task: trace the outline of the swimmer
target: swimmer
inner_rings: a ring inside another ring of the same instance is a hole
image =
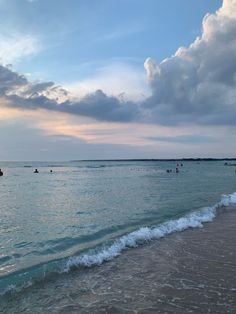
[[[1,169],[0,170],[0,176],[3,176],[3,173]]]
[[[34,173],[39,173],[38,170],[39,169],[35,169]]]

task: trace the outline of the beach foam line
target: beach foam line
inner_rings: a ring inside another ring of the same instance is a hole
[[[222,195],[221,201],[212,207],[207,207],[202,209],[198,211],[193,212],[185,216],[178,219],[168,221],[156,227],[151,228],[149,227],[143,227],[136,231],[132,232],[117,239],[108,247],[104,247],[98,251],[94,250],[89,250],[89,252],[85,254],[78,256],[74,256],[69,258],[63,271],[69,272],[71,268],[82,266],[85,267],[89,267],[99,265],[116,257],[122,253],[122,251],[128,248],[136,247],[140,244],[156,239],[162,238],[172,233],[176,232],[180,232],[185,230],[189,228],[198,228],[203,227],[203,223],[210,222],[215,218],[217,208],[222,207],[227,207],[236,204],[236,192],[228,195]]]
[[[170,220],[155,227],[142,227],[139,229],[116,239],[110,244],[105,245],[93,249],[89,249],[86,253],[81,253],[80,255],[63,258],[65,259],[52,262],[59,266],[48,272],[43,272],[42,278],[32,278],[32,277],[21,285],[12,283],[6,287],[3,293],[0,293],[0,295],[4,295],[6,293],[18,292],[32,285],[37,282],[46,280],[48,276],[53,273],[66,273],[75,268],[96,266],[113,259],[121,254],[125,249],[136,247],[140,245],[151,241],[152,240],[159,239],[175,232],[180,232],[190,228],[202,228],[204,223],[211,222],[215,217],[217,213],[217,208],[228,207],[236,204],[236,192],[228,195],[222,195],[220,202],[211,207],[206,207],[188,214],[178,219]],[[56,263],[60,263],[60,266]]]
[[[233,205],[235,205],[236,203],[236,192],[228,195],[222,195],[221,200],[218,204],[215,205],[218,207],[227,207]]]

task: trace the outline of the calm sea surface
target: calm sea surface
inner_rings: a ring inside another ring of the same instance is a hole
[[[4,176],[0,177],[0,292],[31,284],[35,280],[41,280],[50,273],[69,271],[72,261],[77,261],[77,265],[87,266],[97,264],[116,256],[111,248],[117,240],[143,227],[154,228],[168,221],[179,218],[204,207],[212,206],[221,200],[221,194],[229,194],[236,191],[236,177],[235,166],[225,166],[223,161],[184,162],[179,173],[167,173],[166,169],[176,169],[176,162],[138,161],[97,161],[95,162],[68,162],[64,163],[50,162],[24,162],[0,163]],[[38,175],[33,172],[36,167],[39,171]]]

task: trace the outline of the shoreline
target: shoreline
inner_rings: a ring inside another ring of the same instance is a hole
[[[39,284],[11,297],[3,297],[3,313],[15,313],[19,311],[38,313],[46,312],[51,313],[148,313],[236,313],[236,250],[235,246],[236,240],[235,226],[236,222],[236,208],[232,206],[219,211],[213,222],[204,224],[203,228],[188,229],[182,232],[173,233],[161,239],[155,240],[140,247],[124,251],[119,257],[101,265],[83,270],[76,270],[44,283]]]

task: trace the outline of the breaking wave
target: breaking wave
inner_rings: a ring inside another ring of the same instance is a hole
[[[7,286],[2,295],[13,291],[18,291],[23,288],[32,285],[34,281],[45,280],[47,276],[53,273],[66,273],[75,268],[88,267],[99,265],[116,257],[122,253],[125,249],[136,247],[141,244],[143,244],[152,240],[162,238],[174,232],[180,232],[190,228],[202,228],[204,223],[210,222],[215,218],[218,208],[227,207],[236,204],[236,192],[228,195],[223,195],[220,202],[211,207],[206,207],[177,219],[167,221],[155,227],[144,227],[115,239],[112,243],[108,244],[89,250],[85,253],[63,259],[64,260],[53,261],[53,270],[51,266],[49,271],[45,274],[45,270],[41,278],[35,278],[31,277],[20,286],[13,282]],[[45,269],[45,265],[43,265],[44,271]]]

